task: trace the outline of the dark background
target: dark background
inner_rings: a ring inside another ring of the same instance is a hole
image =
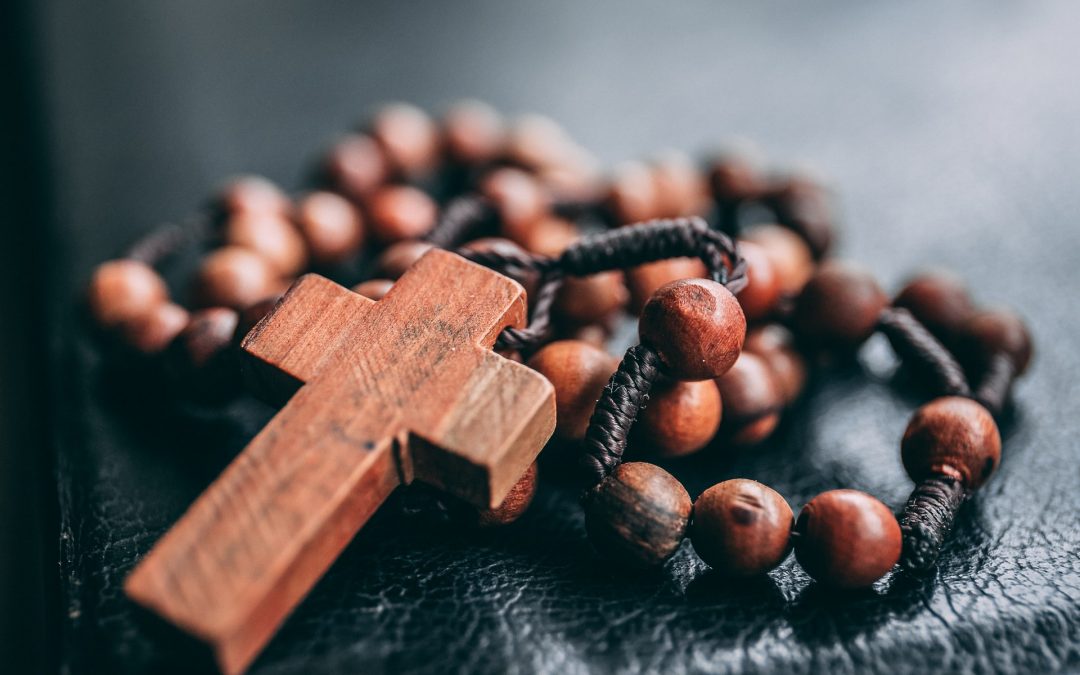
[[[767,584],[723,589],[685,549],[655,578],[607,573],[589,554],[571,492],[548,485],[524,521],[499,535],[471,537],[406,528],[387,514],[361,535],[256,665],[259,672],[356,670],[580,671],[617,668],[673,671],[923,669],[1046,672],[1080,664],[1080,556],[1077,379],[1080,111],[1080,4],[1072,2],[740,3],[276,2],[127,3],[9,2],[2,30],[9,102],[2,107],[4,239],[0,248],[0,481],[3,645],[18,670],[110,671],[185,666],[187,655],[158,638],[117,592],[124,574],[264,420],[268,411],[248,405],[210,420],[164,412],[144,393],[112,380],[77,320],[76,299],[92,267],[159,222],[189,215],[223,177],[250,170],[295,187],[318,149],[383,99],[407,100],[435,109],[460,96],[482,97],[505,111],[550,113],[607,163],[672,147],[696,151],[740,135],[752,138],[779,165],[810,162],[836,185],[844,210],[842,253],[864,262],[892,289],[911,270],[931,263],[949,266],[969,279],[983,302],[1014,306],[1031,321],[1039,347],[1036,365],[1018,390],[1019,409],[1005,425],[1006,455],[1000,474],[963,513],[955,541],[928,580],[896,576],[869,596],[839,598],[819,589],[789,560]],[[898,508],[911,487],[898,461],[898,440],[914,402],[890,389],[887,349],[869,346],[862,371],[841,373],[813,390],[773,443],[745,457],[675,466],[693,493],[720,479],[742,474],[775,485],[796,508],[822,489],[863,488]]]

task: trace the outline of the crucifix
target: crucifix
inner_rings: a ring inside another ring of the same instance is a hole
[[[381,301],[372,301],[315,274],[301,277],[272,311],[244,339],[242,347],[249,360],[246,375],[265,392],[288,402],[155,546],[124,583],[130,598],[210,645],[223,672],[241,673],[357,532],[396,487],[420,479],[485,509],[498,506],[550,437],[556,424],[553,386],[539,374],[490,350],[501,329],[523,325],[527,314],[524,291],[518,283],[448,252],[434,249],[417,262]]]

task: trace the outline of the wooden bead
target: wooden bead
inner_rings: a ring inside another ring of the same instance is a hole
[[[692,509],[692,503],[683,485],[667,472],[655,465],[641,462],[629,462],[620,465],[598,485],[587,493],[584,500],[585,524],[590,540],[600,554],[618,563],[642,567],[653,567],[661,564],[675,552],[683,539]]]
[[[580,440],[584,437],[591,416],[604,388],[618,366],[618,361],[605,351],[585,342],[569,340],[561,340],[546,345],[530,358],[527,365],[545,376],[554,385],[556,406],[556,435],[565,440]]]
[[[744,240],[755,243],[763,247],[773,264],[782,292],[787,295],[797,295],[814,272],[815,267],[811,251],[805,241],[797,234],[789,229],[778,225],[769,224],[752,227],[742,236]]]
[[[784,397],[773,372],[764,359],[752,353],[744,351],[732,367],[716,380],[725,411],[723,435],[737,445],[750,445],[763,441],[775,430],[780,418],[780,412],[784,404]]]
[[[542,115],[531,114],[518,117],[512,124],[507,141],[506,153],[509,160],[518,165],[532,169],[540,169],[548,166],[557,165],[564,161],[568,148],[572,142],[563,128],[551,118]]]
[[[505,145],[506,131],[503,119],[493,107],[480,101],[466,100],[454,104],[445,114],[443,120],[444,141],[447,152],[454,159],[466,165],[480,165],[488,163],[497,158]]]
[[[899,561],[902,545],[901,530],[892,512],[880,501],[863,492],[844,489],[824,492],[804,506],[795,525],[795,554],[799,563],[808,574],[820,583],[833,587],[851,589],[867,588],[883,576]]]
[[[981,312],[970,317],[961,325],[960,332],[967,351],[975,352],[983,361],[996,354],[1005,354],[1012,362],[1018,376],[1023,374],[1029,366],[1033,353],[1033,346],[1030,334],[1023,320],[1012,311],[999,309]]]
[[[820,258],[826,254],[831,247],[834,236],[834,224],[835,216],[831,199],[827,188],[814,176],[797,174],[788,177],[771,188],[769,198],[783,214],[785,220],[808,244],[815,258]]]
[[[332,185],[338,190],[353,200],[361,200],[388,179],[389,167],[384,152],[370,136],[359,134],[353,134],[343,138],[332,147],[325,160],[325,170]]]
[[[481,527],[491,527],[507,525],[519,519],[529,507],[536,493],[538,481],[538,466],[534,461],[511,489],[498,507],[492,509],[476,510],[475,515],[475,523]]]
[[[641,222],[659,217],[660,210],[657,186],[651,168],[646,164],[639,162],[627,162],[616,166],[611,177],[607,197],[607,205],[618,224],[627,224]]]
[[[756,321],[766,318],[774,312],[782,294],[780,282],[770,257],[764,248],[752,242],[739,242],[739,252],[747,262],[747,286],[736,295],[748,321]]]
[[[168,301],[168,290],[163,280],[154,269],[142,262],[129,259],[120,259],[106,262],[98,266],[94,272],[88,290],[88,303],[91,314],[102,328],[114,328],[124,323],[140,319]]]
[[[382,299],[389,291],[392,287],[395,281],[388,279],[371,279],[357,284],[352,287],[352,291],[370,299],[378,301]]]
[[[835,261],[830,261],[821,265],[797,299],[793,319],[800,335],[821,345],[848,349],[856,348],[874,332],[881,312],[888,304],[888,298],[876,281],[869,273],[855,266]]]
[[[383,278],[394,280],[399,278],[414,264],[429,251],[434,248],[433,244],[423,241],[410,240],[396,243],[385,249],[377,259],[374,266],[376,274]]]
[[[658,290],[646,304],[642,312],[639,327],[640,340],[656,350],[664,366],[674,378],[686,380],[701,380],[715,378],[726,372],[735,362],[742,348],[746,331],[745,317],[735,297],[721,284],[705,279],[685,279],[667,284]]]
[[[662,217],[678,217],[701,215],[706,212],[709,206],[709,199],[707,181],[692,160],[685,154],[678,152],[669,152],[658,158],[653,165],[653,176],[656,186],[658,214]]]
[[[559,338],[581,341],[602,349],[605,347],[613,332],[613,328],[607,323],[594,323],[585,325],[557,326]]]
[[[696,452],[707,445],[714,437],[720,425],[722,413],[721,397],[715,383],[710,380],[691,382],[665,379],[652,386],[647,404],[640,412],[634,427],[635,440],[640,442],[647,454],[665,458],[683,456]]]
[[[384,243],[391,243],[409,239],[417,239],[429,233],[435,226],[438,212],[435,202],[425,192],[410,186],[395,185],[379,188],[373,193],[369,205],[371,220],[371,231],[378,240]]]
[[[258,213],[242,213],[233,216],[225,223],[223,242],[227,245],[244,247],[256,252],[272,265],[280,276],[295,276],[306,267],[308,257],[306,244],[301,234],[291,222],[278,214]]]
[[[893,302],[894,306],[907,309],[932,332],[940,337],[950,338],[956,335],[962,323],[976,312],[975,305],[966,286],[958,276],[945,272],[935,271],[922,274],[911,279],[896,296]]]
[[[744,347],[744,352],[750,352],[762,358],[769,366],[782,393],[784,405],[790,404],[800,396],[805,386],[807,378],[807,370],[804,358],[794,347],[794,340],[789,330],[777,324],[768,324],[749,331]]]
[[[575,324],[589,324],[603,321],[620,311],[625,307],[629,299],[629,294],[625,286],[623,272],[615,270],[582,277],[567,277],[556,295],[554,309],[559,317]]]
[[[764,194],[768,186],[765,175],[755,163],[745,156],[736,154],[729,154],[714,159],[709,168],[709,182],[713,194],[719,201],[738,202],[758,199]]]
[[[390,165],[405,176],[421,176],[430,172],[438,161],[439,153],[439,137],[436,125],[424,111],[412,105],[400,103],[383,106],[373,118],[371,125],[371,133],[383,150]]]
[[[264,257],[249,249],[237,246],[226,246],[211,253],[203,260],[194,283],[197,297],[204,306],[218,305],[238,309],[244,308],[281,291],[283,282],[274,268]]]
[[[238,314],[235,310],[223,307],[214,307],[193,312],[187,325],[176,337],[167,349],[165,365],[170,381],[183,395],[213,401],[224,400],[238,392],[239,386],[239,373],[235,362],[234,339],[239,320]]]
[[[228,215],[249,214],[261,214],[287,217],[292,207],[289,198],[279,187],[269,180],[260,176],[249,175],[233,178],[222,188],[218,197],[218,204],[221,211]]]
[[[318,264],[325,265],[340,263],[355,255],[364,243],[364,226],[359,210],[349,201],[337,194],[325,191],[316,191],[305,196],[299,203],[297,209],[296,222],[309,250],[312,260]]]
[[[756,481],[744,479],[732,479],[714,485],[701,494],[694,503],[694,514],[689,536],[697,554],[718,573],[732,577],[747,577],[762,574],[778,566],[791,551],[791,534],[794,518],[791,508],[779,493]]]
[[[510,239],[523,244],[529,231],[534,225],[548,214],[550,207],[550,200],[540,183],[533,177],[521,170],[512,168],[501,168],[487,175],[480,184],[481,194],[489,200],[497,210],[503,235]]]
[[[982,486],[993,473],[1000,461],[1001,439],[997,425],[989,411],[980,404],[970,399],[952,396],[936,399],[918,409],[906,429],[902,443],[902,461],[910,477],[917,483],[934,476],[948,476],[958,480],[966,489],[973,490]]]
[[[638,266],[626,271],[626,281],[630,296],[630,308],[634,315],[639,315],[650,297],[661,287],[674,281],[690,278],[705,278],[709,274],[705,265],[699,258],[671,258]]]
[[[577,226],[571,222],[557,217],[548,216],[540,219],[525,231],[518,234],[517,243],[530,252],[553,257],[559,255],[574,242],[582,237]]]
[[[189,320],[189,313],[181,306],[168,302],[163,302],[133,319],[121,324],[120,333],[124,343],[139,353],[146,355],[153,355],[162,352],[186,326]]]

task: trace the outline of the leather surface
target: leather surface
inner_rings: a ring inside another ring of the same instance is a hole
[[[1078,465],[1078,314],[1080,103],[1077,3],[816,3],[810,6],[616,3],[224,3],[199,0],[160,6],[114,2],[42,4],[38,16],[59,222],[52,236],[52,382],[60,522],[61,666],[70,673],[199,671],[196,651],[135,610],[120,592],[124,575],[272,413],[250,400],[218,413],[173,408],[151,378],[107,368],[102,352],[81,327],[74,299],[95,264],[159,221],[184,217],[225,175],[252,170],[297,186],[317,148],[382,99],[397,98],[434,106],[461,95],[483,96],[505,110],[550,112],[607,162],[671,147],[694,149],[745,133],[780,161],[811,159],[835,183],[845,212],[842,252],[867,264],[890,289],[910,270],[932,264],[950,266],[972,282],[982,302],[1017,307],[1034,327],[1038,357],[1003,428],[1005,456],[999,473],[964,510],[937,569],[926,578],[893,574],[871,592],[849,595],[818,588],[791,559],[766,579],[731,587],[714,578],[686,545],[659,573],[631,574],[591,554],[573,489],[548,478],[527,516],[508,529],[474,534],[424,524],[387,508],[365,529],[287,623],[252,670],[258,673],[405,672],[1049,672],[1080,667],[1080,469]],[[899,437],[923,393],[893,386],[889,348],[875,339],[854,366],[820,377],[771,443],[733,458],[720,452],[670,465],[693,495],[725,477],[746,476],[774,485],[796,509],[823,489],[865,489],[898,510],[911,487],[899,461]]]

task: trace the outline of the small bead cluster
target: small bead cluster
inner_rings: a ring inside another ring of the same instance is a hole
[[[101,264],[90,282],[89,307],[96,324],[126,349],[161,363],[176,392],[217,403],[240,391],[233,355],[241,337],[270,310],[297,275],[312,269],[352,284],[353,291],[378,301],[413,263],[433,247],[448,248],[519,280],[527,290],[532,312],[528,328],[503,331],[495,347],[544,374],[555,385],[558,439],[581,448],[581,463],[591,485],[584,499],[587,531],[599,552],[641,565],[661,564],[687,536],[707,564],[734,577],[760,574],[778,565],[794,547],[798,562],[817,580],[845,588],[871,585],[898,562],[918,570],[933,564],[960,504],[992,474],[1000,457],[1000,440],[994,419],[1031,357],[1031,340],[1023,323],[1010,312],[977,310],[963,285],[946,274],[923,275],[911,281],[891,302],[869,273],[826,258],[835,237],[831,194],[812,177],[766,173],[743,155],[721,155],[701,165],[676,152],[606,171],[550,119],[529,115],[510,123],[484,103],[466,102],[452,106],[438,122],[411,105],[385,106],[360,130],[337,140],[323,157],[313,190],[293,198],[264,178],[244,177],[226,184],[202,218],[151,233],[121,259]],[[693,502],[678,480],[653,463],[623,460],[625,452],[642,459],[679,457],[713,446],[736,447],[763,442],[805,387],[810,356],[853,353],[876,331],[885,334],[901,358],[943,395],[917,411],[902,441],[902,462],[917,486],[899,520],[874,497],[848,489],[823,493],[804,506],[797,521],[783,497],[760,483],[736,478],[711,487]],[[175,304],[156,268],[184,247],[208,245],[189,293],[196,310]],[[475,515],[481,524],[509,523],[525,511],[535,490],[535,470],[529,471],[502,508]],[[639,343],[619,362],[602,348],[624,314],[640,315]]]

